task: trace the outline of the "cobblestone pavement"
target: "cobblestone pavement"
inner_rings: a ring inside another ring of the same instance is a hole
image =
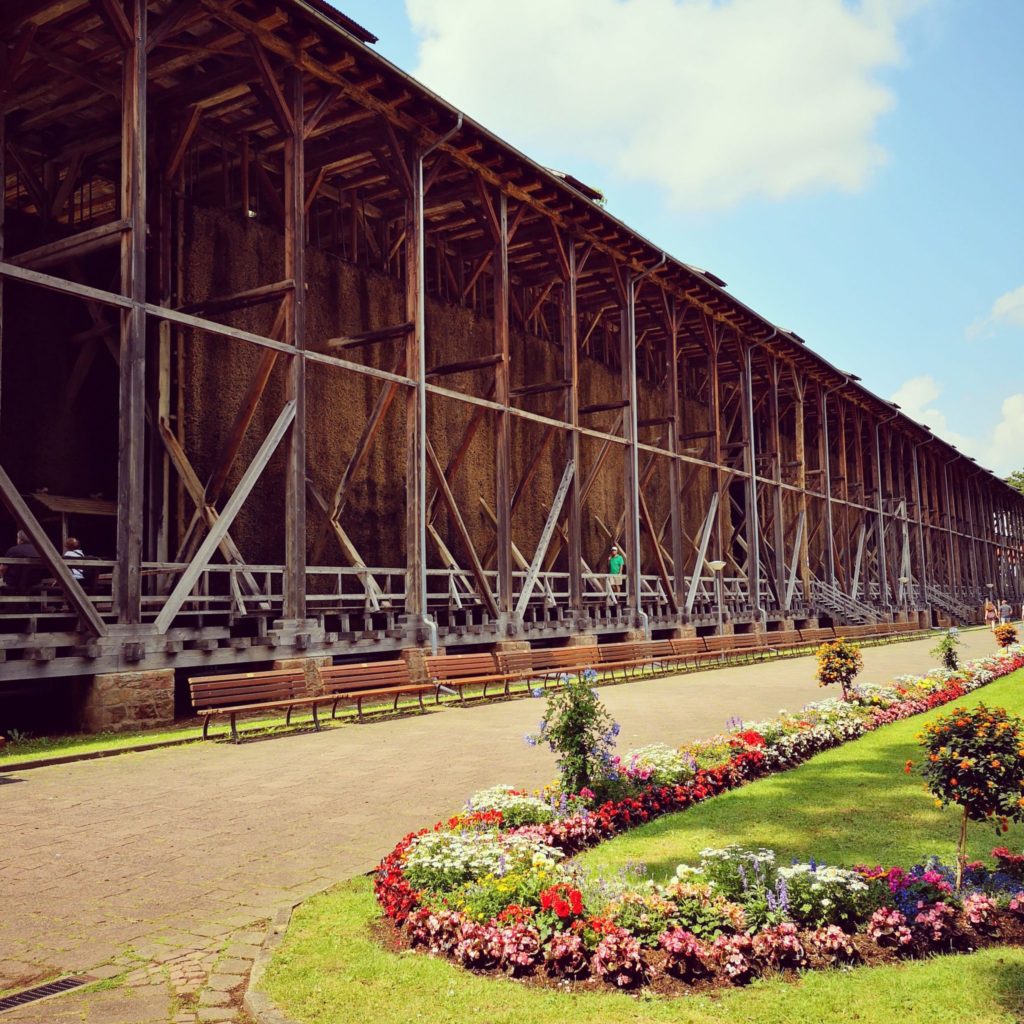
[[[244,1021],[239,997],[267,920],[283,905],[299,901],[334,882],[369,870],[403,833],[456,810],[469,793],[492,783],[543,784],[553,776],[552,754],[525,746],[522,736],[537,726],[541,704],[528,699],[483,705],[240,744],[212,742],[0,775],[0,992],[71,972],[106,980],[96,991],[71,993],[3,1014],[2,1024],[151,1024]],[[812,659],[805,657],[636,682],[602,689],[603,699],[622,727],[620,750],[648,742],[691,739],[719,731],[728,716],[761,717],[817,699]],[[865,649],[865,680],[883,682],[901,673],[927,669],[932,639]],[[995,649],[989,633],[965,633],[964,658]]]

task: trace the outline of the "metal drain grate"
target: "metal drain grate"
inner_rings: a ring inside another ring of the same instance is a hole
[[[60,979],[56,981],[19,992],[0,999],[0,1013],[55,995],[80,987],[94,980],[87,976],[79,976]]]

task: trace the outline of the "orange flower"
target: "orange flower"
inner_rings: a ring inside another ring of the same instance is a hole
[[[911,774],[913,766],[913,761],[908,759],[905,763],[904,770],[905,774]]]

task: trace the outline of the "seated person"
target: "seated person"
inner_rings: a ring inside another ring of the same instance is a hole
[[[37,565],[0,565],[0,573],[8,591],[24,595],[40,583],[47,575],[45,568],[41,563]],[[39,553],[24,531],[18,529],[16,543],[4,553],[5,558],[29,558],[38,560]]]

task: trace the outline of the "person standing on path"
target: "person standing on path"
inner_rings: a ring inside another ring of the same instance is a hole
[[[1013,610],[1009,602],[1004,598],[1000,601],[999,610],[1000,624],[1005,624],[1009,623],[1012,616]]]
[[[998,621],[998,613],[995,605],[991,599],[986,599],[984,606],[984,621],[993,631]]]
[[[625,559],[616,545],[612,545],[609,558],[609,572],[611,576],[611,585],[613,590],[618,591],[622,586],[625,564]]]

